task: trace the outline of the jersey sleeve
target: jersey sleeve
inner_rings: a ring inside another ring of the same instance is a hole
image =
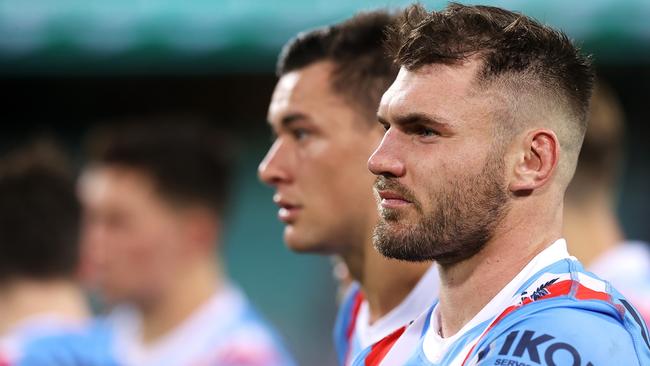
[[[525,365],[572,366],[625,365],[628,366],[649,365],[650,360],[641,360],[630,333],[620,322],[608,315],[596,312],[564,308],[556,308],[536,313],[501,331],[491,340],[487,340],[480,350],[468,365],[493,366],[521,366]]]
[[[96,365],[107,366],[111,364],[106,360],[98,359],[92,350],[88,348],[89,344],[86,340],[77,337],[67,336],[55,336],[45,337],[32,342],[26,345],[22,355],[11,365],[18,366],[40,365],[47,366],[69,366]]]
[[[112,353],[111,336],[107,328],[98,323],[83,329],[44,336],[34,338],[22,344],[19,355],[6,365],[18,366],[117,366],[118,364]],[[1,362],[0,366],[6,366]]]

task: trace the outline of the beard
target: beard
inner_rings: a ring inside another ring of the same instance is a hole
[[[406,213],[396,209],[380,207],[380,219],[374,231],[373,242],[376,249],[383,255],[390,258],[409,261],[429,261],[434,260],[443,265],[454,264],[471,257],[478,253],[492,237],[495,229],[508,211],[508,196],[503,171],[503,162],[497,154],[491,154],[487,163],[478,175],[464,177],[428,194],[428,201],[435,204],[431,211],[425,212],[411,191],[392,178],[379,176],[375,183],[375,189],[395,191],[411,202],[418,218],[416,223],[405,222]]]

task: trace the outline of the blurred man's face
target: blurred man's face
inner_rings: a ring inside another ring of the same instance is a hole
[[[184,254],[182,246],[182,221],[172,208],[163,201],[156,191],[152,181],[145,175],[133,169],[114,166],[105,166],[86,170],[80,181],[79,191],[84,210],[84,221],[82,229],[82,242],[86,260],[91,268],[99,289],[110,303],[126,301],[145,305],[154,301],[172,280]]]
[[[276,137],[269,151],[259,166],[259,178],[276,189],[273,201],[279,206],[278,217],[285,224],[284,239],[290,249],[303,252],[340,253],[350,249],[341,246],[352,238],[366,238],[377,220],[376,207],[371,189],[373,179],[366,166],[368,158],[381,139],[382,129],[345,102],[345,97],[332,91],[330,76],[333,66],[330,62],[318,62],[302,69],[291,72],[281,77],[274,91],[268,113],[268,119]]]
[[[490,238],[495,228],[506,211],[508,198],[503,161],[504,146],[499,146],[495,138],[494,123],[497,100],[487,91],[476,89],[474,83],[478,61],[474,61],[461,66],[432,65],[413,71],[401,70],[395,82],[383,96],[378,112],[379,119],[386,131],[381,143],[368,162],[369,169],[378,176],[374,187],[380,199],[380,222],[375,231],[375,245],[385,256],[414,261],[435,260],[443,264],[458,262],[478,252]]]

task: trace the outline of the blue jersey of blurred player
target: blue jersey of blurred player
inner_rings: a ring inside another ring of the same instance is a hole
[[[562,232],[564,194],[574,172],[585,130],[594,74],[589,59],[581,54],[566,36],[523,15],[498,8],[451,3],[442,11],[427,12],[420,4],[407,9],[401,21],[388,33],[388,46],[401,69],[394,83],[384,94],[378,110],[378,119],[385,129],[383,140],[368,162],[369,169],[379,177],[374,188],[380,199],[380,219],[373,244],[387,257],[410,261],[435,260],[440,274],[440,297],[428,312],[408,327],[378,363],[375,349],[367,349],[355,361],[355,365],[547,365],[650,365],[650,347],[647,330],[634,307],[605,281],[585,271],[577,260],[569,255]]]
[[[223,139],[209,124],[183,120],[153,118],[149,120],[130,121],[96,130],[89,138],[88,161],[80,178],[79,189],[83,210],[82,240],[89,270],[106,302],[112,309],[106,320],[110,332],[114,355],[120,365],[236,365],[277,366],[294,365],[275,334],[250,305],[246,297],[225,275],[218,255],[228,183],[228,158],[223,152]]]
[[[436,298],[437,274],[430,263],[409,263],[387,260],[374,250],[372,243],[373,230],[377,220],[376,202],[371,190],[373,178],[366,168],[367,159],[381,139],[382,131],[376,124],[376,111],[381,95],[394,79],[397,70],[386,56],[382,44],[384,32],[393,19],[391,15],[381,11],[360,14],[342,23],[302,33],[287,43],[279,58],[277,73],[279,77],[268,111],[268,119],[275,136],[274,142],[259,167],[259,178],[275,189],[274,202],[279,206],[278,217],[285,224],[284,239],[288,247],[296,252],[335,255],[341,258],[354,282],[348,290],[341,306],[334,332],[334,341],[340,365],[349,365],[356,353],[404,327],[420,313]]]
[[[108,345],[105,330],[98,324],[92,325],[84,297],[75,277],[79,258],[78,233],[80,210],[75,194],[73,179],[62,151],[50,140],[39,140],[8,152],[0,160],[0,365],[6,366],[11,365],[112,365],[111,357],[106,352]]]

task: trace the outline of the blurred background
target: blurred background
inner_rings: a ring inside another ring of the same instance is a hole
[[[278,0],[274,1],[231,0],[88,1],[74,0],[0,0],[0,101],[1,105],[0,150],[37,133],[48,133],[63,140],[81,161],[80,142],[86,130],[99,122],[144,114],[181,114],[206,118],[226,130],[237,140],[236,178],[224,249],[229,273],[246,291],[264,315],[277,326],[302,365],[328,365],[335,364],[330,334],[336,312],[335,284],[328,258],[289,253],[282,243],[282,228],[271,200],[272,191],[257,181],[256,167],[270,145],[270,132],[266,122],[266,110],[276,79],[274,75],[275,59],[282,45],[297,32],[345,19],[360,10],[382,7],[399,8],[409,1]],[[648,109],[650,102],[650,2],[645,0],[539,1],[483,1],[482,3],[521,11],[565,31],[595,57],[598,73],[619,95],[627,117],[626,140],[626,162],[621,179],[619,213],[629,238],[650,241],[650,168],[650,127]],[[444,2],[423,2],[429,8],[443,8]]]

